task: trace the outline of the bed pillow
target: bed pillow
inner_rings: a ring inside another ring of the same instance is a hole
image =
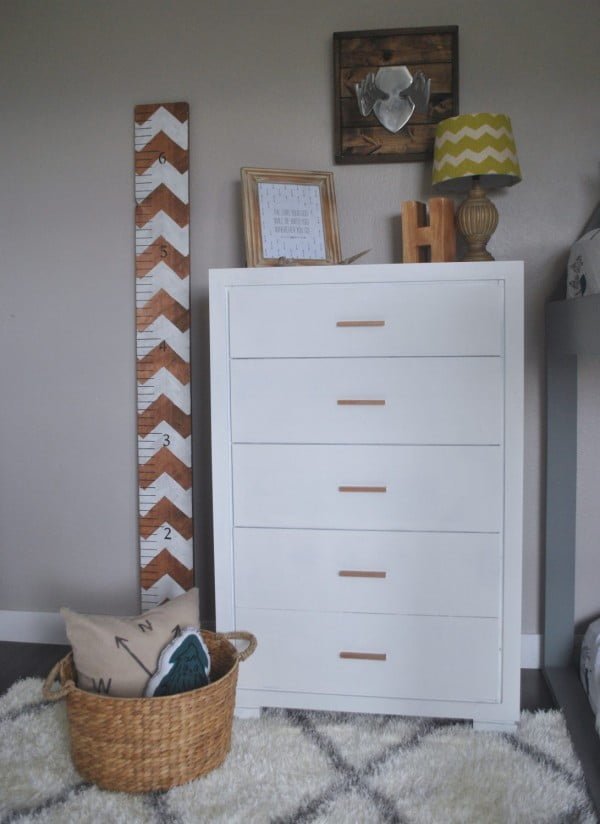
[[[199,628],[199,604],[198,589],[194,588],[182,595],[164,603],[138,616],[126,617],[81,614],[66,608],[60,609],[65,621],[67,636],[72,647],[79,689],[120,697],[143,697],[147,682],[156,670],[161,650],[186,627]]]
[[[596,619],[588,626],[583,639],[580,660],[580,677],[596,719],[596,727],[599,733],[600,731],[600,619]]]

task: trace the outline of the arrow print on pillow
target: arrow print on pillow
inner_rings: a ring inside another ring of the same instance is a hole
[[[142,662],[129,648],[126,644],[129,640],[120,636],[115,636],[116,647],[125,649],[128,653],[147,674],[151,677],[152,673],[148,670]]]

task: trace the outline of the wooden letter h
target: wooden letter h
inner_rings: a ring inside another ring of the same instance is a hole
[[[456,257],[456,237],[454,221],[454,201],[448,198],[438,197],[429,199],[429,224],[427,220],[427,209],[424,203],[416,201],[405,201],[402,205],[402,229],[403,263],[455,261]]]

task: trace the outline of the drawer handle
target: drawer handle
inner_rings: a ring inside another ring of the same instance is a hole
[[[340,577],[365,578],[370,578],[385,579],[387,574],[385,571],[356,570],[339,570],[338,575]]]
[[[337,399],[337,405],[344,406],[385,406],[387,402],[383,399]]]
[[[387,493],[387,486],[338,486],[338,491],[344,493]]]
[[[346,320],[344,321],[338,321],[336,324],[337,327],[345,328],[366,327],[381,327],[385,326],[385,320]]]
[[[382,661],[386,661],[388,656],[384,653],[350,652],[352,651],[341,651],[338,656],[342,659],[365,660]]]

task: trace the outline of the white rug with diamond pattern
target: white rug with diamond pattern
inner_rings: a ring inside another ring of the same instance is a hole
[[[320,824],[377,824],[390,821],[405,824],[592,824],[597,821],[586,793],[580,766],[574,755],[560,712],[524,713],[515,735],[474,732],[469,724],[392,717],[298,712],[269,712],[257,720],[234,720],[232,751],[222,767],[193,782],[164,793],[129,795],[103,791],[82,781],[72,765],[68,751],[68,733],[64,703],[48,704],[41,699],[41,679],[24,679],[0,698],[0,824],[23,822],[66,824],[73,822],[109,822],[113,824]]]

